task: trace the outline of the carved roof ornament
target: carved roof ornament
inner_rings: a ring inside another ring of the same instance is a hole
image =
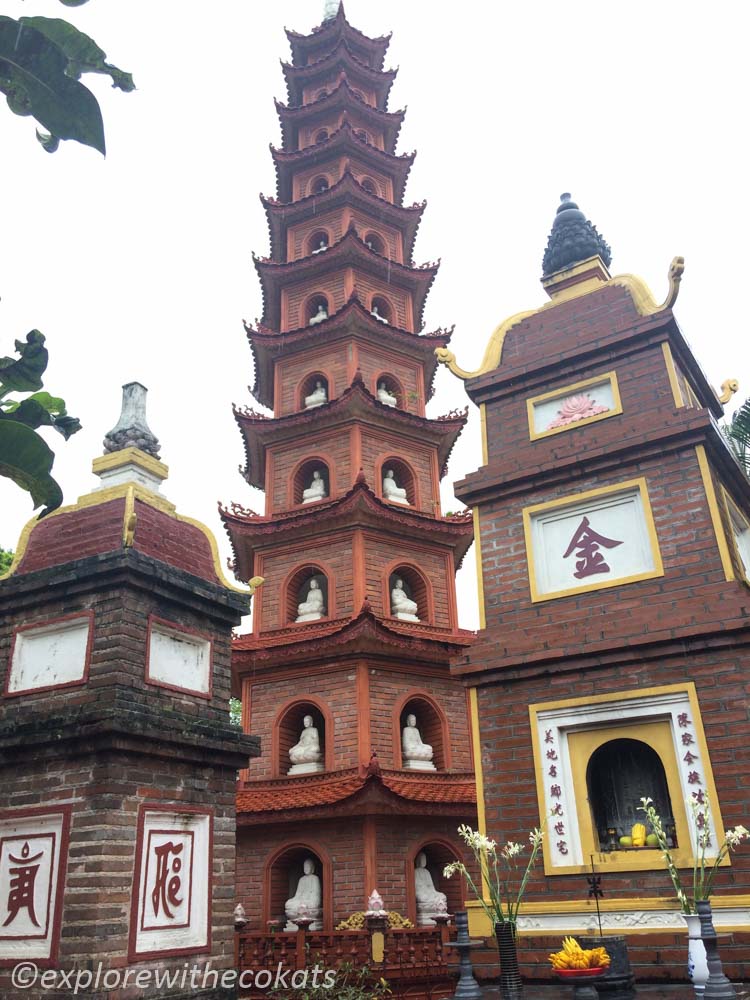
[[[336,18],[340,4],[340,0],[325,0],[324,14],[323,19],[324,22]]]
[[[158,440],[148,426],[146,418],[146,404],[147,388],[138,382],[132,382],[122,386],[122,399],[121,412],[118,422],[106,435],[103,442],[104,455],[128,448],[135,447],[158,460],[160,444]]]
[[[611,261],[611,249],[592,223],[584,215],[569,193],[563,193],[548,240],[543,259],[543,276],[546,277],[555,272],[572,266],[594,256],[599,256],[608,268]]]

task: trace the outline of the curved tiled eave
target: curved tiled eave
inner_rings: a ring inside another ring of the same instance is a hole
[[[344,39],[348,45],[364,63],[374,70],[382,69],[385,56],[390,43],[391,35],[382,36],[371,38],[352,26],[346,18],[341,4],[336,15],[320,24],[308,34],[302,34],[290,29],[284,29],[292,51],[293,65],[305,66],[312,60],[317,61],[334,48],[340,39]]]
[[[250,393],[263,406],[274,409],[274,366],[281,358],[303,352],[307,353],[319,343],[322,333],[328,344],[344,339],[358,339],[376,346],[385,346],[398,352],[403,352],[412,358],[416,355],[422,363],[425,400],[432,399],[437,362],[434,349],[446,346],[451,340],[453,328],[441,329],[428,334],[415,334],[390,324],[379,323],[355,296],[344,307],[324,322],[313,327],[308,326],[280,334],[245,326],[255,365],[255,383]]]
[[[361,653],[378,660],[402,659],[405,655],[432,668],[439,666],[449,670],[451,661],[475,641],[476,633],[463,629],[452,629],[421,623],[410,623],[376,617],[370,604],[366,601],[357,615],[267,630],[260,634],[245,634],[234,637],[232,643],[233,683],[238,686],[242,674],[272,671],[281,666],[303,663],[306,668],[319,662],[327,664],[336,659]]]
[[[414,244],[423,213],[426,206],[426,201],[409,206],[396,205],[365,190],[348,170],[338,181],[323,193],[310,195],[292,202],[281,202],[261,196],[261,201],[265,209],[268,222],[271,259],[279,263],[286,262],[287,243],[286,234],[289,227],[342,207],[354,206],[371,218],[374,228],[381,221],[402,232],[405,263],[411,264]]]
[[[302,549],[312,538],[340,533],[348,528],[368,527],[376,530],[382,536],[390,535],[394,538],[419,537],[426,545],[433,544],[451,550],[455,567],[459,568],[465,555],[473,540],[473,522],[470,511],[444,518],[437,518],[413,509],[391,504],[377,497],[361,476],[348,492],[337,498],[303,506],[269,517],[263,517],[233,505],[229,508],[220,508],[220,515],[232,546],[236,576],[247,582],[253,574],[254,551],[269,545],[298,543]]]
[[[450,453],[467,420],[468,411],[455,412],[438,419],[422,417],[384,404],[371,394],[359,377],[341,395],[321,406],[273,419],[251,411],[234,408],[234,415],[242,434],[245,447],[246,463],[244,475],[248,483],[260,489],[264,488],[266,452],[269,446],[295,440],[305,433],[316,436],[331,428],[356,421],[366,421],[368,426],[382,429],[418,443],[429,443],[437,448],[439,465],[444,476]]]
[[[305,88],[327,84],[340,73],[344,73],[354,81],[375,93],[378,106],[384,111],[390,89],[398,73],[398,69],[382,70],[374,70],[360,60],[347,44],[346,39],[341,37],[333,49],[314,62],[304,66],[298,66],[282,61],[282,69],[287,87],[288,103],[292,106],[301,105]]]
[[[303,106],[291,107],[277,100],[275,104],[281,127],[283,148],[288,149],[297,149],[298,128],[302,125],[311,125],[317,123],[324,125],[330,122],[330,113],[343,111],[356,112],[364,126],[376,133],[382,133],[385,152],[394,153],[400,131],[406,112],[405,108],[393,113],[375,108],[356,95],[346,80],[342,80],[334,90],[317,100]]]
[[[329,161],[347,155],[354,156],[366,163],[376,172],[387,174],[392,180],[394,191],[394,202],[399,205],[402,201],[409,172],[416,156],[415,152],[399,154],[388,153],[354,135],[353,127],[346,119],[338,129],[322,142],[299,150],[291,151],[270,147],[276,171],[277,183],[277,197],[283,202],[291,202],[293,190],[293,180],[295,173],[314,163],[322,168]]]
[[[450,813],[457,807],[462,811],[476,804],[476,786],[473,772],[409,772],[360,766],[315,775],[247,782],[237,793],[236,802],[238,817],[243,817],[245,825],[269,821],[270,816],[277,820],[279,813],[292,814],[298,820],[315,817],[318,809],[325,809],[328,816],[332,805],[345,809],[349,806],[356,812],[358,805],[366,810],[368,815],[381,813],[391,816],[394,811],[402,812],[405,805],[410,804],[420,816],[425,808],[431,815]],[[379,799],[380,810],[376,804]]]
[[[381,279],[387,284],[397,285],[411,293],[416,330],[421,328],[426,297],[438,271],[440,262],[432,262],[418,267],[396,263],[368,248],[351,227],[341,240],[329,248],[326,252],[286,263],[279,263],[253,256],[253,260],[261,282],[263,303],[263,325],[278,329],[281,324],[281,292],[283,287],[289,287],[293,280],[304,281],[340,272],[347,267],[359,268],[364,272]]]

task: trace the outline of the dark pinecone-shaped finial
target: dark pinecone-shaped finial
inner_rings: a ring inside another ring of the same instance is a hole
[[[563,193],[548,240],[543,259],[543,276],[546,277],[557,271],[574,265],[597,254],[608,268],[611,261],[611,249],[592,223],[586,219],[569,193]]]

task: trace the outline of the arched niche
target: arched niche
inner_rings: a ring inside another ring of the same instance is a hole
[[[316,325],[326,319],[330,316],[330,309],[328,297],[322,292],[316,292],[307,299],[304,309],[304,323],[301,325]]]
[[[644,822],[644,815],[639,809],[641,797],[650,796],[674,847],[678,846],[676,829],[665,769],[658,753],[646,742],[629,738],[620,738],[605,742],[592,753],[587,766],[586,777],[588,797],[595,834],[599,839],[599,850],[621,849],[619,841],[620,836],[630,836],[633,825]]]
[[[361,187],[367,192],[378,197],[379,193],[378,187],[373,179],[368,176],[363,176],[359,182]]]
[[[309,602],[310,589],[319,589],[323,598],[323,609],[321,613],[322,618],[332,617],[331,598],[328,576],[321,567],[309,564],[298,569],[292,573],[285,587],[285,599],[286,621],[290,623],[296,623],[299,615],[299,606]],[[313,581],[317,584],[316,588],[311,587]],[[309,621],[316,621],[320,618],[310,618]]]
[[[317,371],[306,376],[300,384],[297,395],[297,409],[301,410],[315,408],[328,402],[331,398],[331,381],[325,373]],[[321,390],[325,395],[324,399],[321,394]]]
[[[324,459],[313,457],[301,462],[293,474],[292,481],[292,506],[303,504],[307,505],[331,497],[331,477],[328,463]],[[324,494],[317,497],[313,483],[322,481]],[[308,496],[304,496],[307,491]]]
[[[324,229],[317,229],[309,236],[306,244],[307,254],[312,255],[323,252],[329,248],[330,244],[330,239],[328,231]]]
[[[395,376],[388,372],[383,372],[377,376],[373,384],[374,385],[373,392],[380,402],[398,408],[404,408],[404,392],[402,384]]]
[[[316,93],[314,97],[315,102],[322,99],[328,95],[328,91],[325,87]]]
[[[264,883],[263,904],[264,926],[270,919],[286,921],[285,910],[285,902],[295,894],[298,882],[304,871],[304,860],[311,857],[315,865],[315,872],[321,879],[323,916],[323,931],[331,931],[333,926],[333,905],[332,864],[328,853],[323,846],[316,841],[306,838],[303,842],[296,841],[280,847],[267,859],[264,868]]]
[[[374,231],[370,230],[365,234],[364,239],[365,244],[373,251],[381,255],[385,255],[386,251],[386,245],[385,241],[381,235]]]
[[[333,770],[333,751],[334,743],[333,720],[327,705],[316,696],[301,696],[282,705],[277,714],[272,737],[272,772],[274,777],[287,776],[292,765],[289,755],[290,748],[296,745],[300,738],[304,725],[304,720],[307,715],[312,717],[314,726],[318,732],[323,763],[325,770]]]
[[[313,139],[314,144],[318,144],[326,141],[329,137],[329,132],[328,128],[321,128],[315,132]]]
[[[355,136],[363,142],[370,143],[371,139],[369,133],[365,129],[359,128],[355,128],[353,131]]]
[[[397,768],[403,768],[402,734],[409,715],[414,715],[423,742],[431,746],[433,750],[433,763],[437,770],[448,770],[452,764],[450,737],[446,715],[434,698],[424,691],[410,691],[394,705],[393,714],[394,744],[394,760]]]
[[[432,618],[432,604],[430,590],[426,579],[416,567],[406,564],[402,564],[392,568],[387,577],[387,599],[385,604],[386,614],[399,618],[403,621],[414,621],[406,615],[413,614],[422,622],[430,622]],[[407,599],[417,604],[417,612],[410,612],[403,610],[398,612],[393,609],[392,592],[396,589],[398,580],[401,580],[403,590]]]
[[[394,312],[392,304],[384,296],[376,295],[372,297],[370,309],[372,315],[380,322],[386,324],[391,324],[393,321]]]
[[[412,468],[403,460],[390,455],[382,460],[379,467],[380,496],[389,502],[418,507],[417,481]],[[389,493],[385,483],[387,478],[401,490],[405,490],[406,494],[405,498],[393,492]],[[392,472],[393,476],[388,475]]]
[[[310,194],[323,194],[330,186],[330,179],[325,175],[318,175],[310,182]]]
[[[407,905],[407,916],[416,926],[418,919],[415,880],[416,861],[420,853],[425,853],[427,861],[426,869],[430,872],[435,890],[447,896],[447,913],[454,914],[465,909],[465,887],[463,877],[455,875],[449,880],[442,875],[445,866],[456,861],[464,861],[461,850],[447,839],[437,838],[426,838],[419,841],[409,850],[405,864],[405,877]]]

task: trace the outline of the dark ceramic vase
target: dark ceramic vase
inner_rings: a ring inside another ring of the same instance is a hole
[[[516,940],[516,924],[506,921],[495,925],[495,934],[498,946],[500,962],[500,995],[503,1000],[520,1000],[523,996],[523,987],[518,964]]]

